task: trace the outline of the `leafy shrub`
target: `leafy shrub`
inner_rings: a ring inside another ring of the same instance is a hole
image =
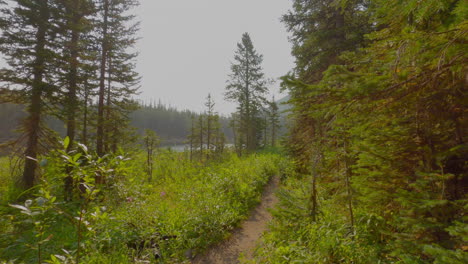
[[[240,158],[232,154],[227,154],[221,159],[205,164],[188,162],[186,154],[160,150],[155,156],[153,177],[149,183],[144,153],[121,154],[111,155],[100,158],[87,150],[85,146],[79,145],[78,150],[70,152],[57,151],[41,159],[41,184],[27,194],[27,201],[6,207],[2,213],[8,217],[4,224],[10,228],[1,231],[0,242],[0,254],[2,259],[22,263],[44,263],[133,263],[137,261],[160,261],[164,263],[179,263],[196,254],[200,253],[213,244],[227,237],[230,231],[246,218],[250,210],[259,200],[264,187],[272,176],[280,173],[281,157],[274,154],[263,154]],[[64,193],[64,179],[70,175],[74,178],[72,193]],[[97,177],[103,177],[106,181],[96,182]]]

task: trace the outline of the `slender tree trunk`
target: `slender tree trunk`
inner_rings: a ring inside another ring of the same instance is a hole
[[[240,157],[241,155],[239,135],[239,133],[236,120],[238,118],[234,115],[232,115],[232,119],[231,124],[233,133],[234,145],[235,150],[238,156]]]
[[[250,97],[250,78],[249,59],[248,61],[249,55],[247,49],[246,52],[245,57],[246,61],[245,80],[244,94],[245,98],[245,113],[246,135],[246,148],[249,152],[255,148],[253,148],[252,131],[252,118]]]
[[[348,201],[348,207],[350,218],[350,223],[352,232],[354,235],[354,222],[353,201],[353,196],[352,192],[351,183],[352,172],[348,154],[347,144],[345,141],[345,182],[347,191]]]
[[[72,17],[70,22],[71,28],[70,55],[70,64],[68,80],[68,90],[67,99],[68,101],[66,106],[67,108],[67,137],[69,138],[70,142],[67,150],[72,149],[74,143],[76,128],[76,114],[78,106],[77,92],[78,66],[78,53],[80,34],[78,30],[78,26],[80,22],[81,17],[79,13],[79,1],[73,1],[67,12],[72,13]]]
[[[146,139],[147,151],[147,159],[148,177],[148,181],[150,182],[152,181],[153,167],[153,144],[152,140],[148,135]]]
[[[209,111],[207,118],[207,130],[206,128],[207,134],[207,159],[209,158],[211,147],[211,141],[210,143],[211,137],[211,111]]]
[[[78,74],[78,50],[80,34],[78,30],[78,25],[80,22],[81,17],[79,14],[79,5],[78,1],[72,1],[68,9],[67,7],[67,12],[72,14],[70,25],[71,30],[70,53],[70,65],[68,79],[68,84],[67,103],[65,107],[67,108],[67,132],[66,134],[69,139],[69,143],[67,147],[67,152],[73,149],[76,131],[76,114],[78,106],[77,90],[78,90],[77,84]],[[66,200],[71,200],[73,189],[73,178],[70,169],[67,169],[67,175],[65,179],[65,185],[64,187]]]
[[[40,15],[36,34],[35,55],[35,59],[33,73],[33,81],[31,89],[31,99],[30,104],[27,109],[28,115],[26,128],[27,142],[25,153],[26,157],[22,179],[25,188],[28,189],[34,186],[35,180],[35,175],[37,167],[37,162],[34,160],[37,158],[39,141],[40,126],[42,114],[42,95],[44,87],[43,79],[44,77],[45,52],[46,38],[46,29],[49,18],[48,1],[46,0],[37,1],[39,5],[38,11]]]
[[[193,149],[194,145],[193,147],[195,132],[195,125],[194,118],[192,115],[191,123],[191,127],[190,144],[190,160],[192,163],[193,159]]]
[[[246,148],[248,151],[249,153],[252,149],[253,151],[252,140],[252,126],[251,115],[250,102],[250,98],[248,90],[249,89],[247,85],[246,90],[246,95],[245,93],[246,99],[246,107],[245,120],[246,144]]]
[[[272,134],[271,143],[272,147],[275,147],[276,145],[276,125],[274,121],[274,119],[271,124],[272,128]]]
[[[237,129],[238,147],[239,145],[238,152],[239,157],[241,157],[243,155],[244,147],[244,143],[246,146],[246,140],[245,142],[246,136],[246,134],[245,115],[243,107],[241,107],[240,112],[238,119],[238,125],[235,130],[236,131]]]
[[[111,83],[112,85],[111,76],[111,69],[112,61],[110,56],[110,52],[108,49],[108,67],[107,65],[108,71],[107,83],[106,100],[106,105],[105,109],[106,115],[106,119],[104,123],[104,140],[103,144],[104,146],[104,150],[107,154],[111,149],[110,145],[112,140],[110,139],[112,138],[111,134],[113,134],[112,128],[111,115],[111,105],[112,107],[111,100]]]
[[[268,132],[268,128],[267,123],[268,125],[267,116],[265,116],[264,123],[265,121],[264,134],[264,147],[267,147],[268,141],[267,136]]]
[[[200,160],[204,159],[203,158],[203,118],[201,114],[199,118],[200,133],[199,137],[200,141]]]
[[[317,220],[318,211],[317,194],[317,182],[318,174],[317,167],[319,162],[319,158],[317,155],[314,159],[312,166],[312,177],[311,196],[310,198],[311,206],[310,214],[312,218],[312,221],[316,222]]]
[[[109,5],[109,0],[104,0],[103,28],[102,37],[101,50],[101,57],[99,86],[98,111],[97,135],[96,149],[99,156],[104,155],[104,141],[103,143],[104,135],[104,110],[105,88],[106,68],[108,48],[108,27]]]
[[[88,106],[89,94],[89,90],[88,83],[85,83],[84,92],[84,101],[83,110],[84,108],[83,117],[82,138],[82,143],[87,146],[88,145],[87,138],[87,133],[88,115]]]

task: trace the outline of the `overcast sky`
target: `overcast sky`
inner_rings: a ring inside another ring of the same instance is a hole
[[[283,24],[278,20],[290,7],[292,1],[286,0],[140,0],[141,4],[136,11],[141,22],[141,39],[138,45],[139,54],[137,70],[142,76],[142,85],[140,99],[147,100],[154,99],[181,109],[188,109],[196,111],[202,111],[206,96],[211,93],[215,100],[216,104],[215,108],[222,114],[227,114],[235,110],[235,104],[225,102],[223,98],[226,81],[230,72],[230,63],[233,59],[236,46],[244,32],[249,32],[255,47],[259,53],[264,55],[263,69],[267,77],[277,78],[285,74],[293,68],[293,59],[290,54],[291,46],[287,39],[288,35]],[[271,89],[278,99],[283,96],[278,93],[279,81]]]

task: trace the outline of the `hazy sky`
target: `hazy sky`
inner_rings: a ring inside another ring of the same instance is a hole
[[[263,69],[267,77],[277,78],[287,73],[293,66],[293,59],[290,54],[291,46],[287,39],[288,34],[279,19],[290,7],[291,1],[285,0],[140,0],[141,4],[136,11],[141,22],[141,39],[138,45],[139,55],[137,70],[142,75],[142,85],[140,98],[144,100],[156,99],[181,109],[188,109],[198,111],[203,110],[203,104],[207,95],[211,93],[215,100],[217,111],[224,114],[230,113],[235,109],[235,105],[224,101],[223,96],[236,46],[244,32],[249,32],[255,47],[259,53],[264,55]],[[277,98],[281,97],[278,92],[279,81],[271,89]]]

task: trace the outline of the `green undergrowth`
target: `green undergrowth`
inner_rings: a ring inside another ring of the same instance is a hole
[[[345,197],[341,195],[336,195],[338,188],[328,190],[319,185],[317,190],[318,196],[319,212],[315,221],[311,214],[311,177],[295,175],[292,169],[287,169],[288,178],[283,178],[281,189],[277,192],[280,202],[272,212],[274,217],[268,232],[264,234],[252,260],[245,260],[241,263],[282,264],[299,263],[332,264],[340,263],[347,264],[389,263],[422,264],[426,263],[449,264],[458,264],[467,263],[468,256],[463,249],[451,250],[435,245],[430,245],[424,240],[410,244],[401,242],[405,236],[396,234],[395,223],[402,223],[404,219],[389,211],[387,212],[392,216],[387,219],[365,207],[359,206],[354,207],[354,227],[350,222],[348,209],[342,205]],[[457,222],[446,229],[449,234],[455,237],[460,237],[466,241],[467,235],[466,222]],[[420,258],[411,252],[418,250],[424,250],[430,258]],[[413,225],[411,230],[421,229],[421,225]],[[464,208],[468,208],[465,203]]]
[[[7,196],[6,195],[8,191],[8,186],[9,188],[10,184],[11,179],[8,174],[9,174],[9,165],[8,158],[6,157],[0,157],[0,199],[4,200],[2,199]]]
[[[321,209],[318,221],[313,221],[310,211],[310,178],[303,176],[296,176],[291,170],[287,178],[283,179],[282,187],[278,192],[280,203],[272,212],[274,218],[269,227],[269,231],[263,236],[261,242],[256,251],[254,260],[245,260],[244,263],[278,264],[283,263],[314,263],[318,264],[349,263],[361,264],[374,263],[385,263],[378,260],[382,250],[379,238],[371,235],[380,225],[379,219],[370,215],[356,213],[357,222],[353,231],[341,208],[335,205],[336,201],[320,199]],[[319,190],[320,194],[324,190]]]
[[[215,161],[201,163],[189,161],[186,154],[161,150],[155,158],[155,168],[150,181],[145,169],[145,156],[140,153],[110,156],[99,159],[90,154],[58,153],[40,160],[42,180],[41,184],[16,201],[3,202],[1,206],[0,235],[0,260],[14,263],[189,263],[189,259],[229,236],[229,232],[248,216],[251,209],[259,202],[263,188],[273,176],[279,174],[284,162],[280,155],[263,153],[240,158],[233,154],[227,154]],[[75,188],[72,194],[64,192],[63,184],[67,169],[81,182],[82,192]],[[106,182],[100,184],[95,182],[95,175],[102,175]],[[72,201],[64,201],[71,195]]]
[[[2,157],[0,155],[0,203],[5,203],[7,199],[14,195],[14,194],[18,192],[18,191],[15,185],[15,180],[13,176],[12,178],[12,172],[11,168],[12,166],[12,162],[9,157],[6,156]]]

